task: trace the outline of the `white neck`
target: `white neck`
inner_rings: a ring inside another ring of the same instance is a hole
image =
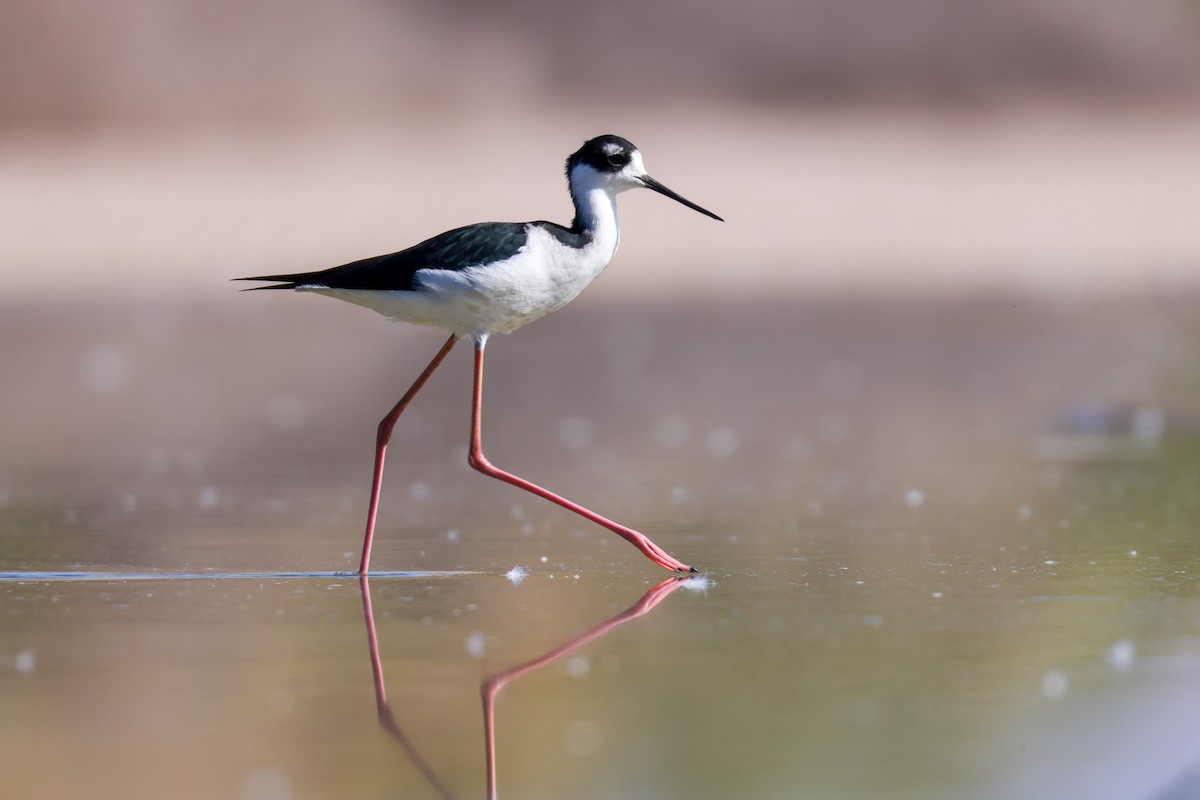
[[[577,167],[570,177],[570,191],[575,208],[574,228],[592,239],[602,241],[611,240],[614,251],[619,240],[619,225],[616,204],[617,190],[589,167]]]

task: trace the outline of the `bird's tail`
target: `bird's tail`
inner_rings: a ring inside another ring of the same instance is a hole
[[[296,289],[299,275],[274,275],[272,276],[265,276],[234,278],[235,281],[254,281],[273,282],[273,285],[254,286],[243,289],[242,291],[289,289]]]

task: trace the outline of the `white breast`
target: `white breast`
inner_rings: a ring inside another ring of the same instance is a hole
[[[517,254],[506,260],[455,271],[430,269],[417,271],[415,276],[419,289],[404,291],[314,289],[314,291],[370,308],[392,319],[437,327],[477,339],[495,333],[506,333],[560,308],[572,300],[598,276],[610,262],[620,240],[613,213],[613,225],[593,229],[591,238],[583,248],[567,247],[540,226],[529,225],[527,243]]]

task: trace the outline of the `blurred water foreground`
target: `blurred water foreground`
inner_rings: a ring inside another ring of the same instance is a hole
[[[470,357],[455,352],[401,421],[390,454],[375,555],[377,569],[415,571],[375,578],[369,629],[357,581],[330,574],[357,564],[375,423],[440,342],[440,335],[397,326],[326,298],[232,293],[224,300],[87,308],[72,304],[8,307],[0,317],[5,379],[0,467],[0,767],[14,796],[85,796],[97,783],[118,796],[178,796],[315,797],[350,788],[419,796],[479,796],[486,782],[480,687],[507,685],[493,703],[498,787],[519,796],[618,796],[1171,797],[1193,768],[1200,628],[1196,626],[1200,330],[1192,298],[1050,301],[1019,297],[684,301],[594,298],[492,343],[485,436],[493,459],[634,526],[707,571],[704,589],[645,599],[661,573],[617,537],[465,468]],[[54,581],[61,572],[93,574],[92,581]],[[72,766],[47,771],[51,753]],[[171,580],[180,571],[213,579]]]
[[[511,797],[1176,798],[1196,796],[1200,658],[1200,315],[1198,42],[1194,2],[1007,3],[754,2],[735,6],[309,3],[132,0],[70,9],[19,0],[0,29],[0,265],[0,776],[12,797],[474,797],[496,788]],[[615,536],[466,468],[470,355],[455,351],[401,420],[389,454],[370,587],[341,573],[357,565],[375,426],[442,339],[321,297],[236,292],[235,276],[316,269],[398,249],[446,228],[487,219],[570,219],[561,161],[585,139],[607,131],[631,138],[658,179],[729,220],[717,226],[646,192],[621,197],[623,247],[609,271],[569,308],[491,344],[484,435],[494,461],[638,529],[706,574],[704,581],[676,585]]]

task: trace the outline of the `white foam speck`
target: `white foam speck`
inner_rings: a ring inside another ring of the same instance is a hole
[[[925,495],[922,490],[913,488],[907,491],[904,496],[904,503],[911,508],[917,508],[923,505],[925,501]]]
[[[1152,407],[1141,407],[1134,412],[1131,424],[1132,431],[1135,437],[1144,441],[1160,440],[1166,428],[1166,420],[1162,411]]]
[[[519,585],[528,576],[528,572],[522,567],[518,565],[514,567],[505,574],[505,577],[513,583]]]
[[[1058,699],[1065,694],[1069,686],[1069,682],[1065,674],[1058,670],[1051,670],[1044,675],[1041,681],[1041,693],[1047,698],[1053,700]]]
[[[216,487],[210,486],[205,486],[200,489],[197,496],[197,504],[201,510],[212,510],[216,508],[220,501],[220,492]]]
[[[1136,649],[1133,643],[1127,639],[1122,639],[1111,646],[1106,653],[1106,662],[1119,672],[1126,672],[1132,667],[1136,657]]]
[[[14,659],[14,666],[17,673],[21,675],[31,675],[36,669],[36,657],[34,653],[31,649],[27,648],[20,651]]]
[[[486,645],[486,636],[481,632],[476,631],[471,633],[467,638],[466,643],[466,651],[470,657],[477,659],[481,659],[485,653]]]
[[[590,662],[588,658],[584,656],[576,656],[568,661],[567,666],[567,671],[572,677],[581,678],[590,671]]]

